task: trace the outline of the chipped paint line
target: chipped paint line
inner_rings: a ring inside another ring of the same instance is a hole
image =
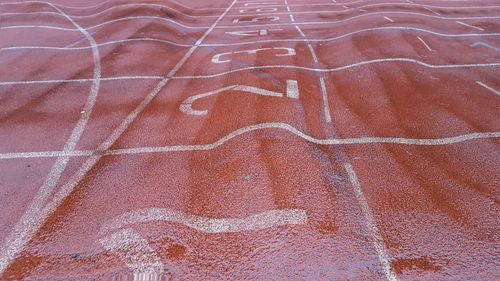
[[[345,164],[345,168],[348,174],[357,200],[365,219],[366,227],[372,244],[376,250],[380,262],[383,268],[384,273],[388,281],[397,281],[398,279],[390,261],[390,258],[386,248],[382,237],[378,229],[377,225],[367,201],[365,197],[360,184],[357,176],[351,164]]]
[[[227,233],[247,231],[255,231],[285,225],[293,225],[306,224],[308,219],[306,211],[301,209],[280,209],[268,211],[242,218],[210,218],[192,215],[179,211],[160,208],[148,208],[131,212],[124,214],[103,226],[100,233],[106,233],[130,225],[140,223],[163,221],[181,224],[201,232],[213,234],[220,233]]]

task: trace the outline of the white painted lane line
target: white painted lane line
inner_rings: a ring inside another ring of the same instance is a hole
[[[325,117],[325,119],[327,123],[331,123],[332,121],[331,115],[330,112],[330,107],[329,102],[328,95],[325,82],[325,78],[323,77],[324,76],[320,77],[320,82],[322,95],[323,101],[323,106]]]
[[[422,38],[418,36],[417,38],[427,49],[428,50],[432,52],[434,51],[434,50],[430,48],[430,47]]]
[[[236,46],[254,44],[272,43],[281,42],[330,42],[350,37],[357,34],[364,33],[382,31],[410,31],[426,33],[431,34],[437,36],[453,38],[466,37],[479,37],[496,36],[500,36],[500,33],[489,33],[479,34],[475,33],[455,34],[451,34],[441,33],[425,29],[412,27],[394,26],[389,26],[385,27],[369,28],[355,31],[340,35],[339,36],[321,39],[284,39],[262,40],[244,42],[226,43],[217,43],[203,44],[207,47],[228,46]]]
[[[137,20],[162,21],[174,24],[187,29],[206,29],[210,27],[206,26],[192,26],[186,25],[174,20],[168,18],[164,18],[155,16],[131,16],[129,17],[125,17],[107,21],[101,23],[93,26],[85,27],[86,30],[92,30],[100,28],[104,26],[110,25],[117,22]],[[4,26],[0,27],[0,30],[7,29],[30,29],[37,28],[58,30],[63,31],[67,31],[78,32],[79,30],[77,29],[45,25],[18,25],[14,26]]]
[[[133,229],[130,228],[126,229],[120,230],[106,237],[99,239],[99,241],[106,250],[116,253],[133,273],[133,280],[136,281],[144,280],[153,281],[160,281],[164,271],[164,267],[161,260],[145,239]]]
[[[500,96],[500,91],[496,90],[491,87],[480,81],[476,81],[476,83],[488,90],[499,96]]]
[[[390,18],[386,16],[384,16],[384,18],[392,23],[395,23],[393,22],[395,21]]]
[[[80,181],[100,159],[102,155],[96,155],[88,158],[75,174],[72,175],[67,183],[61,187],[50,202],[44,206],[38,203],[37,196],[32,204],[35,208],[30,208],[17,225],[7,240],[5,250],[0,251],[0,275],[15,257],[22,250],[24,246],[39,229],[50,215],[56,210],[63,201],[74,189]],[[98,148],[98,150],[108,150],[142,111],[154,98],[163,88],[186,62],[197,48],[235,4],[237,0],[234,0],[226,10],[202,36],[170,72],[146,97],[128,116]],[[94,77],[93,81],[94,85],[99,81],[99,77]],[[49,3],[47,3],[59,11],[59,9]],[[32,209],[38,212],[31,214]],[[91,110],[82,115],[90,114]],[[88,34],[85,30],[83,34]],[[73,21],[70,17],[69,20]],[[93,86],[93,88],[99,89]]]
[[[371,31],[399,29],[428,33],[436,36],[455,37],[477,37],[500,36],[500,33],[470,34],[447,34],[437,33],[429,30],[412,28],[410,27],[392,27],[390,28],[376,28],[360,30],[359,32],[369,32]],[[136,38],[112,41],[97,44],[98,47],[119,44],[137,42],[155,42],[162,43],[184,47],[191,47],[194,45],[176,43],[171,41],[152,38],[146,38]],[[73,51],[91,49],[91,46],[76,47],[66,48],[62,47],[40,46],[18,46],[14,47],[0,48],[0,51],[34,50],[40,50]],[[222,43],[202,44],[198,47],[236,46],[265,43],[290,42],[306,42],[306,40],[285,39],[287,40],[268,40],[254,41],[242,43]],[[340,37],[323,39],[309,39],[309,41],[322,42],[334,41],[346,37],[345,34]],[[350,36],[356,33],[349,33],[347,36]]]
[[[175,145],[154,147],[142,147],[108,150],[99,150],[93,151],[89,150],[81,151],[57,151],[0,153],[0,159],[21,159],[28,158],[67,157],[83,157],[81,156],[93,157],[111,155],[128,155],[150,153],[184,152],[197,151],[206,151],[215,149],[223,145],[233,139],[245,134],[261,130],[266,130],[277,129],[289,132],[305,140],[305,141],[319,145],[327,145],[331,146],[338,145],[355,145],[378,144],[412,145],[419,146],[438,146],[451,145],[476,140],[500,138],[500,132],[482,132],[459,135],[450,137],[421,139],[417,138],[389,137],[368,137],[319,139],[304,133],[300,131],[291,125],[285,123],[276,122],[272,123],[264,123],[243,127],[234,131],[212,143],[202,144]]]
[[[419,60],[408,58],[386,58],[359,62],[335,68],[314,68],[291,65],[274,65],[262,66],[248,67],[237,69],[215,74],[191,76],[177,76],[169,77],[173,80],[198,79],[205,79],[224,76],[235,73],[263,69],[291,69],[316,72],[336,72],[348,70],[348,69],[372,64],[389,63],[399,62],[406,63],[412,63],[422,67],[437,69],[469,68],[490,67],[500,67],[500,62],[473,64],[432,65]],[[82,79],[41,80],[19,81],[4,81],[0,82],[0,86],[27,85],[61,83],[80,83],[91,82],[94,80],[90,78]],[[118,76],[116,77],[111,77],[101,78],[100,81],[114,81],[145,80],[160,80],[164,78],[163,76]]]
[[[464,26],[470,27],[481,31],[485,31],[483,30],[485,29],[475,26],[459,21],[455,21],[455,22]]]
[[[318,59],[316,52],[314,50],[312,45],[311,44],[307,44],[307,46],[310,52],[314,62],[317,63],[319,62]]]
[[[498,51],[500,52],[500,48],[493,46],[485,42],[475,42],[469,45],[471,47],[483,46],[489,48],[493,50]]]
[[[398,279],[390,261],[390,258],[384,243],[382,236],[381,236],[375,220],[363,192],[357,176],[351,164],[345,164],[345,168],[349,176],[357,200],[365,219],[367,231],[368,231],[371,242],[377,252],[378,257],[381,264],[387,280],[390,281],[397,281]]]
[[[55,162],[35,196],[24,214],[6,239],[0,251],[0,276],[24,247],[29,240],[33,237],[44,221],[41,210],[43,208],[65,169],[70,158],[66,156],[62,156],[57,158]],[[95,105],[99,91],[101,74],[101,66],[99,50],[92,35],[61,10],[49,2],[40,1],[36,1],[36,3],[47,5],[54,9],[63,16],[83,34],[91,46],[94,66],[92,83],[89,95],[84,106],[79,119],[66,142],[63,150],[68,152],[74,150],[83,133]]]
[[[353,68],[374,64],[392,63],[396,62],[405,63],[411,63],[423,67],[435,69],[443,69],[466,68],[491,67],[496,67],[500,66],[500,63],[463,64],[445,65],[434,65],[410,58],[389,58],[385,59],[377,59],[368,61],[364,61],[343,66],[334,68],[314,68],[289,65],[276,65],[262,66],[248,67],[226,71],[221,73],[213,74],[190,76],[177,76],[172,79],[206,79],[223,76],[240,72],[268,69],[291,69],[325,73],[330,72],[335,72],[344,71]]]
[[[336,24],[351,21],[363,17],[379,15],[388,15],[392,14],[399,15],[411,15],[434,18],[448,20],[467,20],[490,19],[498,19],[500,16],[465,17],[442,17],[429,15],[427,14],[411,12],[374,12],[372,13],[367,13],[336,21],[317,21],[289,23],[284,22],[265,24],[250,24],[237,26],[241,28],[245,28],[266,27],[273,26],[302,25]],[[128,17],[120,18],[104,22],[94,26],[86,27],[87,30],[99,29],[104,26],[123,21],[136,20],[166,21],[187,29],[206,29],[210,27],[206,26],[192,26],[186,25],[174,20],[153,16],[137,16],[133,17]],[[32,29],[37,28],[73,32],[78,32],[78,29],[47,25],[16,25],[14,26],[4,26],[0,27],[0,30],[17,29]],[[216,29],[235,29],[234,24],[229,26],[217,26]],[[293,15],[290,14],[290,18],[294,20]]]
[[[217,233],[227,233],[247,231],[256,231],[286,225],[299,225],[306,224],[308,219],[306,211],[301,209],[280,209],[268,211],[242,218],[211,218],[192,215],[183,212],[161,208],[148,208],[126,213],[107,223],[101,228],[101,233],[107,233],[131,225],[141,223],[162,221],[175,223],[183,225],[204,233],[216,234]]]
[[[441,16],[441,14],[427,7],[425,7],[423,8],[435,14],[436,15]]]
[[[298,4],[294,4],[288,5],[292,7],[315,6],[341,6],[345,4],[355,4],[367,1],[365,0],[356,1],[344,3],[318,3]],[[218,10],[222,11],[226,8],[195,8],[187,6],[179,2],[174,0],[169,0],[186,9],[194,11],[211,11]],[[55,4],[56,6],[71,9],[78,9],[78,10],[95,8],[111,1],[107,0],[96,5],[90,6],[70,6],[59,4]],[[417,4],[413,2],[409,1],[407,2],[416,6],[424,6],[442,8],[469,8],[466,6],[455,7],[445,6],[434,6],[426,4]],[[8,2],[0,3],[0,5],[16,5],[33,3],[33,1],[24,1],[22,2]],[[392,5],[397,4],[406,4],[399,2],[384,2],[382,3],[370,4],[364,6]],[[468,2],[470,1],[458,0],[440,0],[446,2]],[[265,7],[283,7],[286,5],[269,5]],[[476,6],[470,6],[473,8],[481,8]]]

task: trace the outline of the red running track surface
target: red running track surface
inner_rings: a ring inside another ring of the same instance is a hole
[[[445,0],[380,1],[315,0],[115,1],[0,1],[0,280],[471,280],[495,280],[500,278],[500,222],[498,218],[500,203],[500,1]]]

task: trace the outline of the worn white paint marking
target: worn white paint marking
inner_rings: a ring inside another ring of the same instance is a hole
[[[390,18],[386,16],[384,16],[384,18],[392,23],[395,21]]]
[[[476,29],[477,30],[484,31],[484,29],[479,27],[475,26],[459,21],[455,21],[455,22],[464,26],[465,26]]]
[[[322,95],[323,101],[323,106],[325,117],[325,119],[327,123],[331,123],[332,121],[332,117],[331,119],[329,100],[324,77],[320,77],[320,82]]]
[[[499,96],[500,96],[500,91],[496,90],[493,88],[480,81],[476,81],[476,83],[488,90]]]
[[[239,10],[239,13],[246,14],[250,13],[248,12],[263,13],[268,14],[273,13],[278,11],[278,8],[272,7],[265,7],[261,8],[253,8],[243,9]]]
[[[287,80],[287,89],[286,93],[287,97],[297,99],[299,98],[299,94],[298,81],[294,80]]]
[[[66,167],[70,157],[62,156],[57,158],[49,173],[26,211],[10,233],[0,251],[0,276],[18,254],[41,226],[45,219],[41,211],[49,198]],[[101,66],[99,50],[93,37],[83,28],[61,10],[49,2],[39,1],[33,1],[33,3],[48,5],[62,15],[84,35],[91,46],[94,65],[93,76],[90,92],[78,121],[71,133],[64,146],[63,151],[69,152],[74,150],[83,133],[94,107],[97,97],[99,91],[101,74]]]
[[[231,59],[221,59],[221,57],[233,54],[257,54],[257,52],[268,51],[272,50],[281,51],[285,51],[285,53],[279,53],[274,55],[277,57],[295,56],[297,54],[296,53],[295,49],[291,48],[283,47],[275,47],[273,48],[262,48],[250,50],[245,50],[233,52],[229,52],[217,54],[212,57],[211,61],[216,64],[225,63],[231,62]]]
[[[101,232],[105,233],[131,225],[141,223],[163,221],[181,224],[201,232],[213,234],[220,233],[226,233],[248,231],[255,231],[285,225],[295,225],[306,224],[308,219],[306,211],[301,209],[282,209],[272,210],[242,218],[210,218],[197,216],[178,211],[160,208],[148,208],[126,213],[109,222],[102,227]]]
[[[441,14],[427,7],[425,7],[423,8],[435,14],[436,15],[441,16]]]
[[[418,36],[417,38],[427,49],[428,50],[432,52],[434,51],[434,50],[430,48],[430,47],[422,38]]]
[[[120,230],[106,237],[99,239],[99,241],[104,248],[109,251],[114,253],[119,256],[129,269],[133,271],[133,280],[136,281],[144,280],[153,281],[160,281],[162,274],[164,271],[164,267],[158,255],[143,237],[131,228]]]
[[[0,275],[24,246],[39,229],[47,219],[73,190],[76,186],[87,173],[100,159],[102,155],[96,155],[88,158],[75,174],[72,175],[67,183],[61,187],[50,202],[43,207],[42,197],[47,198],[51,190],[48,187],[46,191],[41,190],[41,194],[36,196],[31,206],[18,224],[7,240],[6,245],[0,253]],[[142,111],[171,79],[186,62],[202,42],[235,4],[237,0],[234,0],[226,10],[203,35],[170,72],[146,97],[126,118],[101,145],[99,145],[98,150],[108,150],[116,141]],[[100,74],[93,79],[93,91],[97,91],[99,83]],[[92,109],[87,107],[91,103],[87,102],[85,113],[80,118],[87,118]],[[46,187],[54,186],[59,176],[57,178],[49,178],[46,182],[50,184]],[[98,48],[94,47],[94,59],[99,60]],[[49,3],[43,2],[51,6],[62,13],[59,9]],[[90,35],[89,40],[92,44],[96,43]],[[69,140],[73,141],[78,138],[72,135]],[[65,147],[65,150],[72,151],[74,148]],[[88,35],[88,32],[82,28],[82,33]],[[78,26],[72,19],[68,17],[71,22]],[[56,167],[64,167],[56,163]]]
[[[376,221],[373,215],[366,199],[363,192],[357,176],[351,164],[345,164],[345,168],[348,174],[357,200],[365,219],[367,230],[369,234],[369,238],[372,244],[376,250],[380,262],[382,266],[387,280],[390,281],[398,281],[395,271],[391,264],[389,255],[383,241],[377,226]]]
[[[500,138],[500,132],[482,132],[459,135],[451,137],[422,139],[416,138],[388,137],[370,137],[319,139],[305,134],[289,124],[276,122],[274,123],[263,123],[244,127],[234,131],[212,143],[206,144],[178,145],[155,147],[143,147],[119,149],[112,150],[106,149],[99,149],[95,151],[88,150],[80,151],[57,151],[0,153],[0,159],[19,159],[30,158],[67,157],[99,157],[109,155],[128,155],[150,153],[185,152],[198,151],[206,151],[215,149],[223,145],[227,142],[241,135],[260,130],[277,129],[289,132],[309,142],[320,145],[354,145],[377,144],[411,145],[422,146],[436,146],[451,145],[476,140]]]
[[[307,44],[307,46],[310,52],[314,62],[317,63],[319,62],[318,58],[315,51],[314,50],[313,46],[311,44]]]
[[[266,22],[272,22],[277,21],[281,18],[277,16],[272,17],[270,16],[266,17],[264,16],[262,17],[255,17],[250,19],[240,18],[235,19],[232,21],[234,24],[245,23],[254,23],[263,21]]]
[[[196,110],[192,108],[193,103],[198,100],[204,98],[225,92],[232,92],[239,91],[254,94],[265,96],[276,97],[283,97],[284,95],[280,93],[260,88],[250,86],[240,85],[232,85],[208,92],[192,96],[183,101],[179,107],[180,111],[189,115],[205,115],[209,114],[207,110]],[[289,97],[298,98],[298,92],[297,81],[293,81],[287,80],[287,96]]]
[[[266,36],[268,35],[270,31],[281,31],[284,29],[257,29],[259,30],[255,30],[237,31],[225,32],[225,34],[237,36]],[[209,46],[206,44],[202,46]]]

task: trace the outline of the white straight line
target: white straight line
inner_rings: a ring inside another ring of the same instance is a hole
[[[500,67],[500,62],[475,64],[461,64],[435,65],[429,64],[415,59],[407,58],[385,58],[359,62],[334,68],[318,68],[304,67],[292,65],[276,65],[260,66],[240,68],[220,73],[204,75],[190,76],[174,76],[169,78],[176,80],[180,80],[205,79],[223,76],[240,72],[262,69],[291,69],[316,72],[336,72],[348,70],[348,69],[373,64],[398,62],[405,63],[412,63],[422,67],[437,69],[469,68],[482,67]],[[0,86],[25,85],[60,83],[76,83],[91,82],[94,80],[89,78],[87,79],[50,80],[13,81],[6,81],[0,82]],[[120,76],[116,77],[101,78],[100,81],[139,80],[160,80],[165,77],[160,76]]]
[[[430,47],[422,38],[418,36],[417,38],[428,50],[432,52],[433,51]]]
[[[324,77],[320,77],[320,81],[322,94],[323,100],[323,107],[324,109],[325,119],[327,123],[331,123],[332,121],[331,115],[330,112],[330,108],[328,99],[328,95],[325,83],[325,81]]]
[[[479,27],[468,24],[460,21],[456,21],[456,23],[469,27],[482,31],[484,31],[484,29]]]
[[[500,95],[500,91],[498,91],[487,85],[480,81],[476,81],[476,83],[492,92],[498,95],[499,97]]]
[[[301,36],[301,37],[306,38],[306,36],[298,25],[294,24],[295,27]],[[308,42],[307,41],[307,39],[303,40],[300,41]]]
[[[100,159],[101,155],[89,157],[74,175],[73,174],[68,182],[54,195],[53,200],[31,218],[27,220],[22,219],[18,224],[21,227],[16,227],[9,237],[15,238],[13,240],[8,239],[4,250],[1,251],[0,270],[0,275],[15,257],[22,250],[24,246],[39,229],[47,219],[73,190],[80,181],[87,173]],[[98,148],[98,150],[108,150],[142,111],[156,96],[178,71],[187,61],[202,42],[229,11],[233,7],[237,0],[234,0],[231,4],[225,11],[203,35],[170,72],[166,78],[164,78],[128,116]],[[38,201],[35,197],[34,204]],[[93,80],[97,82],[99,77]]]
[[[437,12],[436,12],[433,10],[427,7],[425,7],[423,8],[439,16],[441,16],[441,14]]]
[[[7,238],[0,252],[0,276],[24,247],[29,240],[35,235],[45,219],[42,214],[41,211],[56,185],[65,169],[70,158],[66,156],[62,156],[57,158],[55,163],[26,211]],[[62,15],[78,29],[87,39],[92,47],[92,52],[94,64],[93,78],[90,92],[78,121],[66,142],[63,150],[67,152],[74,150],[80,138],[83,133],[95,105],[100,86],[101,70],[101,66],[99,50],[93,37],[70,17],[61,10],[49,2],[35,1],[38,3],[48,5],[54,9]]]
[[[153,147],[142,147],[118,149],[111,150],[107,149],[72,151],[57,151],[0,153],[0,159],[4,160],[13,159],[38,158],[61,157],[91,157],[111,155],[128,155],[150,153],[185,152],[198,151],[206,151],[215,149],[236,138],[242,135],[256,131],[276,129],[286,131],[308,142],[319,145],[335,146],[340,145],[356,145],[379,144],[387,144],[421,146],[436,146],[451,145],[476,140],[485,139],[500,138],[500,132],[480,132],[440,138],[428,138],[424,139],[418,138],[388,137],[369,137],[339,138],[319,139],[306,134],[289,124],[277,122],[271,123],[264,123],[243,127],[234,131],[211,143],[205,144],[198,144],[176,145]]]
[[[393,23],[395,21],[390,18],[386,16],[384,16],[385,19]]]
[[[210,218],[197,216],[178,211],[161,208],[148,208],[126,213],[107,223],[102,227],[101,232],[106,233],[122,228],[125,226],[141,223],[163,221],[181,224],[201,232],[213,234],[220,233],[227,233],[247,231],[255,231],[285,225],[291,225],[306,224],[308,218],[305,210],[299,209],[284,209],[272,210],[242,218]]]
[[[351,164],[345,164],[345,168],[349,176],[356,197],[359,205],[364,216],[368,232],[370,237],[369,237],[375,249],[376,249],[379,260],[382,266],[387,280],[390,281],[397,281],[398,279],[394,270],[391,264],[389,255],[385,246],[382,236],[381,236],[370,208],[366,199],[363,192],[357,176]]]
[[[318,58],[315,51],[314,50],[312,45],[311,44],[307,44],[308,47],[312,56],[314,62],[316,63],[320,62],[318,60]]]

